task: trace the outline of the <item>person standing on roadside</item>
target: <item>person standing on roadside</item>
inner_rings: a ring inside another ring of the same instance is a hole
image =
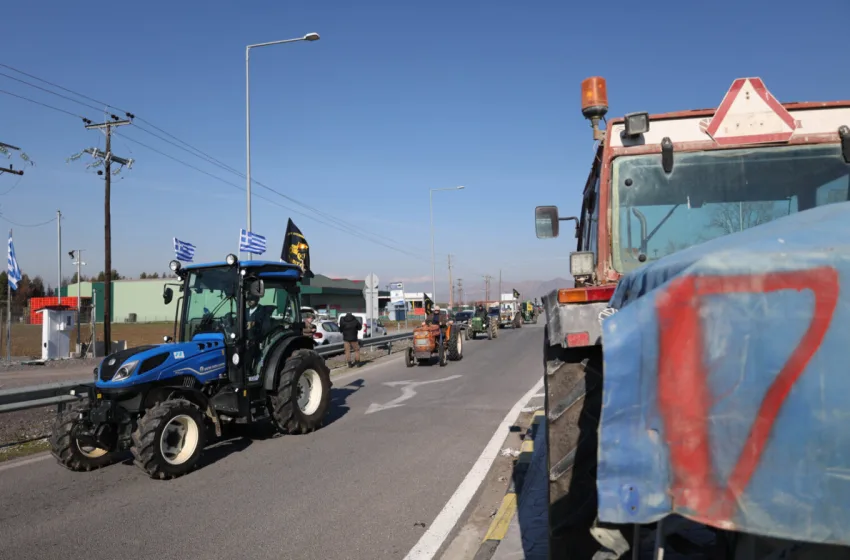
[[[345,357],[347,363],[349,367],[354,367],[355,363],[351,362],[351,350],[353,349],[355,353],[355,357],[356,365],[360,366],[360,356],[358,338],[358,334],[362,327],[362,323],[354,316],[349,312],[342,317],[339,324],[341,333],[343,334]]]

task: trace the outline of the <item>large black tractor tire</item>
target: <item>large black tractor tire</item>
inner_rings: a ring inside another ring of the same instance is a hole
[[[440,367],[446,366],[447,362],[447,358],[445,344],[439,346],[438,351],[438,362]]]
[[[414,355],[414,351],[412,347],[406,350],[405,355],[405,363],[406,367],[413,367],[416,362]]]
[[[80,444],[74,436],[72,432],[78,420],[79,410],[71,410],[63,413],[54,422],[49,440],[50,448],[52,454],[62,466],[72,471],[78,471],[88,472],[108,465],[115,461],[118,453],[99,448],[92,448]]]
[[[550,558],[572,558],[580,560],[590,560],[601,547],[589,533],[597,515],[596,479],[598,431],[602,399],[602,347],[564,349],[559,346],[550,347],[547,328],[544,351],[546,356],[544,379],[549,481],[549,530]]]
[[[522,326],[522,321],[521,314],[517,313],[514,318],[514,328],[521,328]]]
[[[447,356],[450,361],[460,361],[463,357],[463,338],[458,329],[452,327],[451,335],[448,340]]]
[[[488,328],[488,338],[493,339],[498,338],[499,331],[499,327],[498,323],[495,319],[491,319]]]
[[[302,434],[311,432],[321,427],[329,407],[331,386],[330,371],[325,362],[315,351],[298,349],[288,358],[280,375],[280,380],[277,392],[269,397],[273,420],[277,429],[285,434]]]
[[[134,457],[134,464],[144,471],[152,478],[164,480],[171,479],[187,474],[197,466],[207,439],[205,416],[195,404],[185,399],[170,399],[156,404],[145,412],[138,422],[136,429],[132,434],[132,442],[131,451]]]

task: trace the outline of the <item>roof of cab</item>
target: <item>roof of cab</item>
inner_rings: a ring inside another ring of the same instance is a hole
[[[300,278],[302,274],[302,270],[299,266],[288,263],[276,261],[247,260],[238,262],[238,267],[249,269],[260,269],[259,276],[264,277],[268,275],[292,277]],[[221,262],[200,263],[187,265],[185,269],[189,270],[228,266],[226,262],[220,261]]]

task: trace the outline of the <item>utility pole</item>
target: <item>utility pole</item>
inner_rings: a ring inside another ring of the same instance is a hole
[[[105,185],[104,212],[104,249],[105,253],[104,274],[104,349],[105,355],[110,355],[111,337],[111,285],[112,281],[111,238],[111,162],[115,162],[128,167],[132,165],[133,159],[128,160],[114,156],[111,152],[111,139],[113,128],[132,124],[133,115],[126,112],[127,120],[120,120],[116,115],[110,115],[113,120],[93,125],[88,119],[84,119],[86,130],[104,130],[106,139],[105,154],[94,148],[85,151],[92,154],[95,158],[102,157],[104,165],[104,171],[98,171],[99,175],[104,173]]]
[[[61,262],[62,247],[61,240],[61,211],[57,210],[57,225],[58,247],[58,282],[57,287],[58,305],[61,305],[62,269]]]
[[[25,173],[21,170],[14,170],[12,165],[10,164],[8,168],[0,167],[0,173],[9,173],[21,176]],[[7,150],[13,150],[20,151],[20,148],[6,143],[0,142],[0,149],[5,152]]]
[[[458,278],[457,282],[458,286],[459,300],[459,304],[462,308],[464,304],[464,303],[462,278]]]
[[[451,259],[452,255],[450,253],[448,256],[448,270],[450,291],[449,294],[449,309],[452,310],[453,306],[454,285],[452,279],[452,264]]]
[[[488,306],[489,305],[490,299],[490,281],[492,277],[493,276],[487,275],[484,276],[485,280],[485,303],[486,301]]]
[[[502,290],[502,272],[500,268],[499,273],[499,300],[501,306]]]

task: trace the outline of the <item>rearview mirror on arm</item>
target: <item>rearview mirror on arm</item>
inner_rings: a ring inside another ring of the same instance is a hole
[[[544,239],[559,237],[559,223],[558,210],[556,206],[539,206],[535,208],[535,229],[537,238]]]
[[[167,305],[172,301],[173,297],[173,290],[169,287],[165,286],[163,292],[163,296],[164,304]]]

